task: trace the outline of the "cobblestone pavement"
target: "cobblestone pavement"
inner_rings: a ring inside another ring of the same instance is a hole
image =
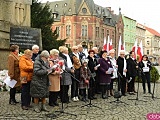
[[[0,92],[0,120],[50,120],[54,119],[59,120],[146,120],[146,117],[147,113],[159,113],[160,111],[160,99],[152,99],[152,96],[149,94],[143,94],[142,91],[142,87],[140,83],[140,87],[138,100],[127,100],[130,99],[135,99],[138,97],[135,95],[129,95],[120,98],[120,102],[121,101],[126,103],[109,103],[112,101],[116,100],[115,98],[111,97],[110,98],[105,100],[101,98],[101,95],[95,95],[99,98],[96,100],[92,100],[92,105],[98,106],[96,107],[92,106],[90,107],[86,106],[82,107],[83,105],[87,105],[89,103],[85,103],[81,101],[77,102],[72,102],[68,104],[64,104],[64,112],[75,114],[76,116],[72,115],[68,115],[64,114],[65,113],[60,114],[54,111],[62,109],[61,108],[61,103],[59,107],[51,107],[47,105],[47,107],[50,111],[51,114],[46,113],[48,112],[35,113],[32,108],[29,110],[22,110],[20,104],[20,103],[16,105],[9,105],[8,102],[9,96],[8,92]],[[155,92],[155,96],[160,97],[159,92],[160,94],[160,84],[158,83],[157,82]],[[20,100],[20,93],[16,95],[17,100]],[[54,118],[54,116],[55,115],[58,117]],[[150,97],[145,97],[145,96],[149,96]],[[146,101],[141,101],[141,100],[145,100]],[[152,83],[152,87],[153,89],[153,85]],[[136,86],[137,88],[137,83]]]

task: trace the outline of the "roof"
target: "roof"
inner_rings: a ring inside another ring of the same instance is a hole
[[[145,26],[146,30],[147,30],[154,35],[159,36],[160,38],[160,33],[159,33],[155,30],[151,28]]]
[[[104,24],[112,26],[115,26],[116,22],[117,23],[119,16],[120,15],[117,15],[113,14],[111,10],[106,7],[98,6],[100,5],[95,4],[93,0],[63,0],[61,1],[49,2],[50,8],[53,11],[51,12],[55,12],[58,13],[58,17],[54,20],[56,21],[60,21],[61,17],[61,16],[66,15],[70,15],[70,16],[74,15],[78,15],[79,13],[79,11],[83,4],[86,3],[91,14],[91,16],[95,16],[104,20]]]

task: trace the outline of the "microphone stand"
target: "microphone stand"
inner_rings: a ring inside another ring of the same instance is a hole
[[[103,109],[97,106],[92,104],[91,94],[90,92],[90,96],[89,103],[85,105],[84,105],[80,107],[86,107],[84,106],[91,107],[95,107],[101,109]],[[95,79],[91,74],[91,78],[93,79],[94,82],[95,80]],[[91,73],[91,72],[89,68],[90,67],[87,67],[89,71],[90,75]],[[88,89],[88,95],[89,93],[89,87]],[[93,84],[93,83],[92,82],[92,84]]]
[[[153,91],[152,96],[143,96],[146,97],[152,97],[153,100],[158,99],[160,99],[160,98],[154,96],[155,91],[155,87],[156,81],[154,78],[153,89]],[[155,70],[154,77],[155,79],[156,77],[157,72]]]
[[[118,76],[118,80],[117,78],[118,87],[117,85],[118,89],[118,90],[120,97],[117,97],[117,99],[113,101],[112,101],[108,103],[123,103],[127,105],[130,105],[124,102],[119,100],[121,98],[120,89],[120,78],[123,78],[121,74],[120,74],[118,70],[117,69]]]
[[[136,101],[139,101],[146,102],[148,101],[140,100],[139,97],[139,89],[140,77],[140,73],[144,74],[142,71],[142,70],[135,61],[134,60],[134,64],[137,66],[138,66],[138,84],[137,91],[137,95],[135,99],[127,99],[130,100],[136,100],[135,103],[135,105],[137,105]]]
[[[75,116],[77,117],[77,115],[72,113],[66,112],[64,110],[63,100],[62,100],[62,104],[60,105],[62,105],[60,110],[59,111],[55,111],[56,113],[65,114]],[[52,118],[58,117],[55,115],[56,114],[51,113],[50,113],[45,116]],[[63,71],[71,75],[71,77],[75,78],[76,81],[81,82],[73,76],[67,71],[63,69]],[[64,79],[62,82],[62,90],[64,93]],[[62,95],[62,99],[63,99],[64,95],[62,92],[63,97]],[[65,76],[64,74],[64,78],[65,80]],[[58,114],[58,115],[59,115],[60,114]]]

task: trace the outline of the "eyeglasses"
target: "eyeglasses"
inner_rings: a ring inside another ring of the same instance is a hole
[[[79,49],[75,49],[73,50],[77,50]]]

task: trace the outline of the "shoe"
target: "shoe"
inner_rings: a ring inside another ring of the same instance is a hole
[[[24,110],[28,110],[28,107],[26,106],[22,106],[23,111]]]
[[[50,103],[47,105],[54,107],[56,106],[52,103]]]
[[[147,93],[145,92],[147,91],[143,91],[143,94]]]
[[[93,96],[92,97],[93,99],[97,99],[97,97]]]
[[[41,111],[38,104],[35,104],[34,109],[34,110],[36,113],[40,113]]]
[[[76,102],[77,100],[75,96],[74,98],[73,96],[72,101]]]
[[[128,96],[126,94],[122,94],[122,96]]]
[[[42,103],[41,106],[41,110],[44,111],[48,112],[50,111],[46,108],[45,104]]]
[[[88,99],[93,100],[93,97],[88,97]]]
[[[76,101],[79,101],[79,98],[77,97],[75,97]]]
[[[130,95],[135,95],[135,93],[133,92],[129,92]]]
[[[16,104],[19,103],[18,101],[14,100],[13,100]]]
[[[153,93],[149,92],[147,93],[151,94]]]
[[[96,92],[96,94],[101,94],[101,92]]]
[[[83,97],[81,100],[81,101],[86,102],[86,99]]]
[[[102,95],[103,100],[104,99],[107,99],[107,96],[106,95]]]
[[[52,104],[56,105],[54,106],[58,106],[60,105],[56,102]]]
[[[9,104],[13,105],[17,105],[16,104],[14,100],[10,100],[9,103]]]
[[[33,106],[31,105],[26,106],[29,108],[33,108]]]

